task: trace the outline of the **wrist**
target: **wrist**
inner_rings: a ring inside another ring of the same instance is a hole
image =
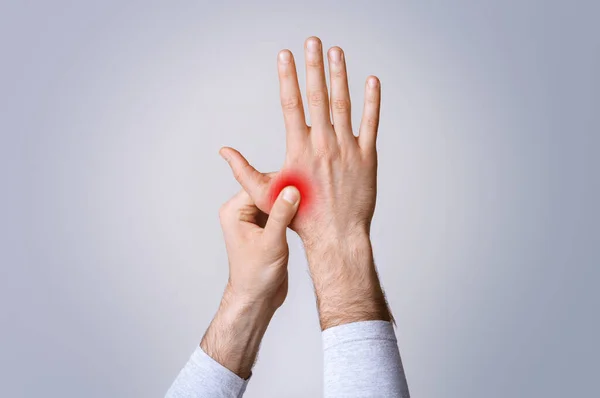
[[[337,252],[348,253],[348,249],[370,251],[371,247],[370,233],[368,228],[360,227],[350,229],[346,229],[339,231],[324,231],[319,233],[305,234],[301,234],[302,242],[308,256],[318,257],[327,256],[327,253]]]
[[[324,277],[333,272],[341,268],[345,269],[350,268],[350,271],[366,271],[373,267],[373,255],[370,237],[368,232],[361,231],[344,234],[327,234],[314,241],[303,241],[311,273],[316,277]]]
[[[392,320],[379,280],[374,263],[371,242],[367,232],[357,234],[349,234],[346,238],[324,239],[317,244],[313,245],[306,249],[309,266],[315,289],[320,320],[322,330],[335,326],[347,323],[370,320]]]
[[[268,297],[242,294],[238,292],[228,283],[226,287],[220,304],[219,311],[229,314],[232,317],[243,317],[247,322],[255,324],[268,323],[274,314],[277,308],[272,304],[272,300]]]
[[[265,302],[258,300],[251,300],[237,296],[227,288],[224,294],[217,312],[205,334],[200,344],[204,352],[225,367],[244,379],[249,377],[263,336],[274,313],[271,307]]]

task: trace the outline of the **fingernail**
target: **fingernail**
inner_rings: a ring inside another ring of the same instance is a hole
[[[316,38],[312,38],[308,40],[307,45],[307,49],[311,52],[316,52],[320,50],[320,46],[319,42]]]
[[[377,86],[378,82],[377,78],[373,77],[370,77],[368,81],[368,85],[372,88],[378,87]]]
[[[296,188],[290,187],[286,187],[283,191],[283,196],[282,196],[284,200],[293,205],[296,204],[299,198],[299,193]]]
[[[280,62],[285,63],[289,63],[291,60],[291,54],[290,52],[286,50],[282,50],[279,54],[279,58]]]
[[[336,48],[335,48],[330,51],[331,60],[336,63],[341,61],[342,54],[340,50]]]

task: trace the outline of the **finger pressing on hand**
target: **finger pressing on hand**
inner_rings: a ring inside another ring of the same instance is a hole
[[[285,241],[286,237],[286,229],[289,225],[297,212],[300,200],[300,193],[296,187],[288,186],[281,191],[273,205],[266,224],[264,233],[267,239],[271,239],[274,241]]]
[[[232,148],[224,147],[218,152],[228,163],[233,173],[234,177],[254,201],[261,210],[265,211],[268,201],[268,186],[269,178],[258,171],[252,166],[249,163],[240,152]]]

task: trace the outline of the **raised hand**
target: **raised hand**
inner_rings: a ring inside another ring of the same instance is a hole
[[[287,149],[284,165],[278,175],[272,176],[259,173],[239,152],[231,148],[222,148],[221,155],[229,162],[235,177],[261,210],[269,214],[274,199],[284,186],[293,185],[299,189],[302,199],[299,210],[290,227],[298,233],[304,244],[316,293],[322,329],[341,324],[365,320],[392,320],[375,269],[369,235],[370,225],[375,208],[377,159],[376,144],[380,104],[380,82],[374,75],[367,78],[362,119],[357,138],[353,133],[351,122],[351,106],[344,53],[339,47],[332,47],[328,53],[331,88],[329,95],[326,83],[322,45],[318,38],[312,37],[305,42],[306,73],[307,79],[306,95],[311,122],[310,128],[306,123],[294,59],[290,51],[284,50],[278,54],[278,66],[281,102],[285,121]]]
[[[228,162],[243,190],[222,207],[220,214],[229,260],[229,280],[219,309],[201,342],[201,350],[196,350],[170,390],[172,397],[181,396],[241,397],[245,389],[261,340],[274,313],[286,299],[288,285],[288,249],[286,231],[288,226],[297,232],[303,241],[316,296],[324,347],[324,397],[363,396],[409,397],[390,312],[376,271],[369,233],[375,207],[377,159],[376,146],[380,101],[380,82],[374,75],[367,78],[362,121],[356,137],[351,126],[351,107],[344,53],[338,46],[328,50],[330,81],[329,93],[326,84],[322,44],[318,38],[310,37],[305,44],[307,85],[306,94],[311,125],[307,126],[293,55],[286,49],[278,54],[278,66],[281,102],[285,121],[287,149],[283,168],[277,173],[261,174],[235,149],[225,147],[219,152]],[[210,375],[217,375],[222,382],[212,383]],[[219,363],[234,373],[223,371]]]
[[[285,161],[281,170],[274,178],[262,174],[252,167],[240,153],[231,148],[223,148],[220,153],[229,162],[235,177],[262,211],[269,213],[274,199],[282,188],[288,185],[296,185],[302,194],[302,204],[291,226],[300,236],[306,246],[314,246],[325,239],[345,239],[348,235],[368,233],[375,206],[377,157],[376,142],[380,103],[380,82],[375,76],[368,77],[365,87],[365,100],[362,119],[357,138],[353,133],[351,122],[351,106],[344,53],[340,47],[333,47],[328,51],[329,69],[331,88],[329,96],[326,84],[322,45],[318,38],[312,37],[305,42],[306,74],[306,95],[311,123],[310,128],[306,123],[293,54],[285,49],[278,54],[278,66],[281,102],[287,137],[287,147]]]

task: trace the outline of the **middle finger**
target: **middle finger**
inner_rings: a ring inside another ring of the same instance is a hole
[[[311,37],[306,40],[305,49],[306,67],[307,93],[308,105],[312,128],[316,128],[320,131],[327,131],[331,129],[330,113],[329,108],[328,94],[325,75],[322,48],[322,42],[316,37]]]

